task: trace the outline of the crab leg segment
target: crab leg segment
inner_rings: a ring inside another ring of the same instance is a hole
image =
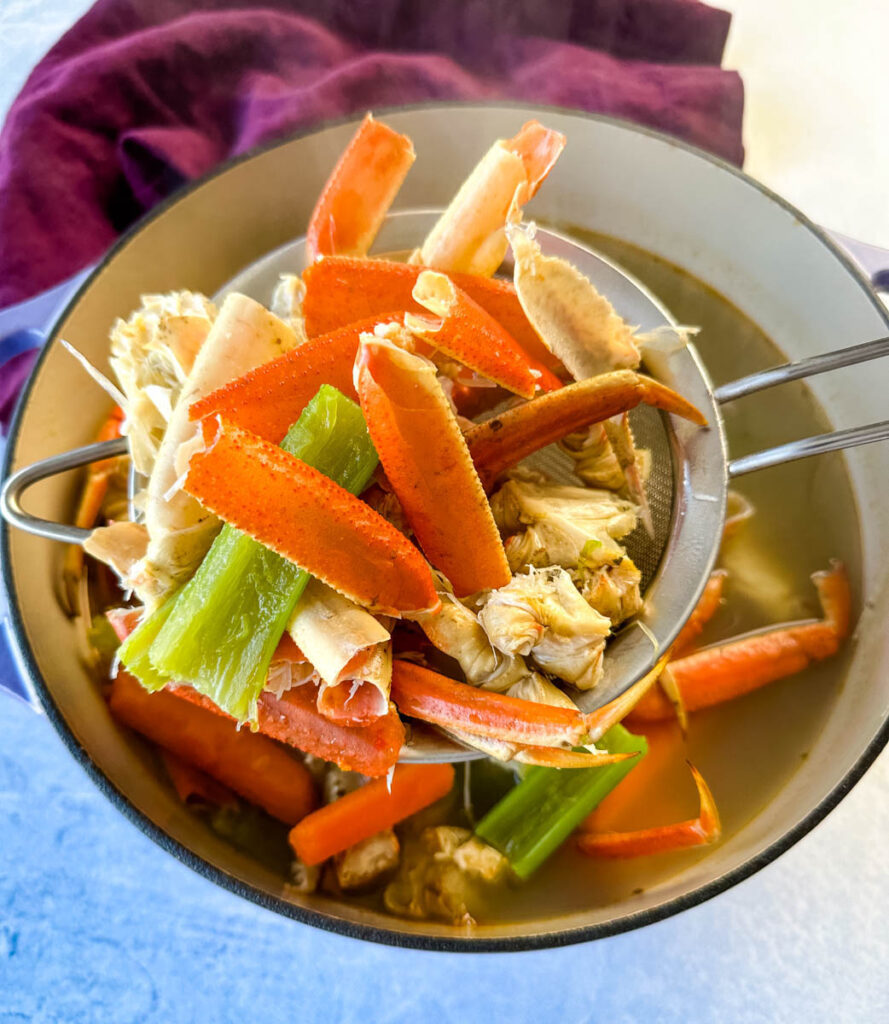
[[[387,714],[364,726],[351,726],[330,720],[317,709],[317,686],[309,682],[288,689],[279,698],[267,690],[262,692],[257,702],[258,730],[264,735],[336,764],[341,768],[372,776],[384,776],[396,762],[405,738],[404,727],[394,707],[390,705]],[[228,718],[214,703],[187,685],[168,688],[177,696]]]
[[[303,276],[305,287],[303,310],[308,337],[333,331],[356,321],[376,316],[382,319],[391,311],[404,309],[421,315],[425,310],[412,298],[412,291],[420,275],[428,268],[391,261],[328,257],[307,268]],[[525,352],[532,368],[544,372],[539,382],[545,391],[560,384],[551,371],[559,365],[528,320],[511,282],[468,274],[449,273],[448,278],[499,323]]]
[[[338,253],[353,256],[364,256],[368,251],[406,175],[416,158],[410,138],[396,132],[368,114],[340,158],[320,195],[310,220],[306,238],[307,261],[311,263],[319,257]]]
[[[488,276],[494,273],[502,261],[507,247],[505,228],[508,213],[514,200],[521,206],[532,197],[554,164],[565,145],[565,136],[531,120],[513,138],[495,142],[471,173],[427,237],[420,252],[419,262],[439,270],[468,272]]]
[[[364,335],[356,364],[356,387],[374,446],[410,525],[430,562],[448,577],[458,597],[503,586],[512,579],[500,535],[456,421],[430,363],[372,335]]]
[[[546,758],[539,748],[559,746],[572,747],[583,743],[589,730],[587,717],[577,710],[538,703],[485,690],[455,681],[411,662],[397,661],[393,664],[392,697],[401,713],[465,734],[494,739],[506,744],[515,744],[527,753],[522,759],[537,763],[552,763],[534,759]],[[607,760],[621,760],[625,755],[596,755],[596,764],[604,764]],[[583,759],[586,766],[594,762]]]
[[[583,833],[577,840],[577,845],[581,852],[590,856],[617,858],[628,858],[656,854],[715,842],[721,837],[721,825],[716,804],[709,788],[698,770],[688,763],[699,793],[700,811],[697,818],[673,824],[628,832]]]
[[[476,688],[453,680],[410,662],[396,661],[393,666],[392,697],[401,713],[448,728],[526,746],[578,746],[587,732],[584,716],[578,711],[546,705]]]
[[[418,278],[412,293],[413,298],[438,319],[433,320],[408,313],[405,322],[406,328],[432,346],[446,353],[483,376],[526,398],[531,398],[536,390],[537,380],[531,369],[528,358],[508,332],[445,275],[434,271],[424,271]]]
[[[420,553],[406,537],[364,503],[324,475],[278,447],[225,421],[218,422],[216,435],[205,450],[191,457],[185,482],[186,490],[217,515],[358,603],[382,614],[395,615],[437,608],[439,601],[430,570]],[[205,437],[213,422],[204,420]]]
[[[835,562],[831,570],[812,575],[824,613],[824,620],[780,627],[749,635],[727,643],[706,648],[669,663],[665,672],[669,672],[672,684],[685,710],[691,712],[732,700],[767,684],[805,669],[814,661],[825,659],[836,653],[842,640],[848,635],[851,598],[846,570]],[[670,717],[675,713],[672,704],[660,691],[653,690],[633,710],[633,721],[655,721]]]
[[[270,441],[278,444],[323,383],[331,385],[350,398],[356,399],[352,378],[354,361],[362,331],[372,331],[380,321],[380,317],[371,317],[314,338],[280,357],[253,370],[195,402],[189,408],[190,419],[197,420],[219,414],[225,419]],[[395,313],[386,319],[402,320],[404,313]]]
[[[465,436],[476,467],[484,483],[490,487],[501,473],[537,450],[574,432],[645,403],[683,417],[703,426],[706,422],[700,412],[678,393],[658,382],[629,370],[620,370],[583,380],[541,396],[471,428]]]
[[[514,757],[515,761],[526,764],[564,769],[598,767],[633,757],[633,754],[610,753],[606,751],[581,751],[555,747],[534,746],[519,748]]]

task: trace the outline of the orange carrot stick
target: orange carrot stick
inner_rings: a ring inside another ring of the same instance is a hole
[[[616,858],[628,858],[651,855],[715,842],[721,837],[721,825],[716,805],[711,792],[699,771],[689,763],[698,791],[700,803],[700,813],[696,818],[672,824],[627,832],[583,833],[577,838],[577,845],[580,851],[589,856]]]
[[[408,137],[400,134],[367,114],[337,163],[320,195],[309,222],[306,239],[307,258],[311,263],[320,256],[338,253],[353,256],[362,256],[367,253],[407,173],[415,160],[413,145]]]
[[[425,311],[411,296],[418,277],[427,267],[382,260],[364,260],[330,256],[307,268],[303,275],[306,290],[303,306],[306,330],[309,337],[328,333],[356,321],[385,314],[396,309],[421,314]],[[546,347],[524,313],[512,283],[503,280],[452,272],[447,275],[459,289],[465,292],[501,325],[524,350],[532,367],[543,372],[540,382],[545,391],[558,386],[559,380],[553,374],[561,369],[560,363]]]
[[[417,548],[401,533],[367,505],[323,474],[271,443],[222,420],[208,449],[191,456],[184,488],[218,516],[359,603],[379,613],[393,615],[435,608],[440,604],[429,567]]]
[[[315,806],[315,794],[311,777],[305,767],[283,749],[264,736],[237,728],[233,722],[182,701],[167,691],[149,693],[128,673],[120,670],[111,687],[110,708],[115,718],[181,758],[189,762],[285,823],[296,824]]]
[[[380,339],[362,341],[356,363],[356,384],[369,432],[388,479],[427,558],[448,577],[458,597],[505,585],[512,577],[497,526],[454,415],[429,363]]]
[[[171,752],[161,748],[160,753],[161,759],[180,800],[186,805],[194,799],[218,806],[231,806],[237,804],[237,799],[230,789]]]
[[[357,398],[353,384],[353,366],[362,332],[371,332],[378,323],[390,320],[403,320],[404,312],[398,312],[382,317],[370,317],[315,338],[274,360],[259,367],[192,404],[189,409],[191,419],[196,420],[219,414],[241,427],[278,444],[323,383],[331,385],[353,400]]]
[[[308,865],[318,864],[330,857],[381,831],[388,829],[445,796],[453,786],[454,770],[452,765],[444,763],[427,765],[411,764],[399,765],[394,770],[390,787],[386,779],[377,779],[319,809],[305,818],[290,831],[289,840],[297,856]]]

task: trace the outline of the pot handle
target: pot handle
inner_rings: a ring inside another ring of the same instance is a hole
[[[12,634],[12,627],[7,610],[2,608],[2,637],[0,637],[0,692],[4,692],[30,706],[34,711],[41,712],[42,706],[30,682],[29,676],[17,657]],[[5,593],[0,599],[5,603]]]
[[[44,343],[48,329],[57,316],[94,269],[92,265],[52,288],[22,303],[0,310],[0,366],[25,352],[39,347]],[[39,711],[41,706],[27,673],[17,657],[4,589],[0,589],[0,689]],[[4,443],[0,438],[0,452]]]
[[[866,273],[870,280],[874,290],[885,295],[889,295],[889,250],[860,241],[835,231],[827,232],[841,248],[845,249]]]
[[[18,304],[0,310],[0,365],[21,352],[43,345],[48,328],[94,269],[90,265],[54,287]]]

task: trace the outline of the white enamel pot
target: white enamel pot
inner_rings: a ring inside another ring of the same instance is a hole
[[[55,597],[62,546],[0,526],[11,638],[27,687],[101,791],[165,849],[217,883],[288,917],[357,937],[403,945],[456,950],[510,950],[560,945],[605,936],[655,921],[714,896],[767,864],[818,823],[862,775],[889,738],[889,636],[883,628],[889,606],[883,568],[889,561],[889,512],[885,498],[889,445],[873,445],[844,454],[859,513],[861,564],[853,567],[860,620],[846,681],[809,756],[766,808],[745,827],[683,872],[619,904],[501,925],[480,926],[471,936],[443,924],[407,922],[321,896],[284,895],[280,879],[215,836],[181,806],[166,782],[152,770],[144,748],[115,727],[92,680],[78,662],[74,630]],[[532,115],[567,134],[570,144],[532,206],[535,218],[613,235],[676,264],[707,283],[755,321],[792,360],[889,335],[889,316],[865,278],[831,241],[794,209],[730,166],[666,137],[610,119],[546,109],[503,106],[442,106],[386,112],[387,123],[411,136],[419,157],[396,203],[409,208],[443,206],[492,139],[511,135]],[[107,332],[113,320],[135,308],[142,293],[188,288],[211,294],[244,267],[304,232],[311,209],[330,168],[354,129],[354,120],[282,142],[226,166],[155,211],[115,246],[58,318],[19,406],[8,444],[6,472],[93,440],[106,402],[57,342],[62,335],[101,368],[107,364]],[[812,380],[808,386],[833,425],[850,426],[884,419],[889,367],[876,362]],[[47,519],[69,521],[75,480],[57,476],[28,492],[28,510]]]

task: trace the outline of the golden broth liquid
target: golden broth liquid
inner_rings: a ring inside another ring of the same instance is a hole
[[[837,557],[846,564],[856,587],[860,557],[856,507],[842,454],[832,453],[743,476],[732,486],[752,502],[757,512],[722,549],[720,563],[731,570],[724,591],[724,604],[700,638],[703,645],[778,621],[819,616],[820,610],[809,576]],[[768,804],[804,760],[827,719],[845,675],[848,659],[842,654],[730,703],[690,715],[686,747],[664,766],[656,803],[637,799],[621,813],[608,813],[604,828],[642,828],[697,816],[698,798],[684,756],[699,768],[712,790],[721,815],[724,839],[739,831]],[[694,342],[716,386],[787,360],[755,324],[730,303],[691,275],[637,248],[609,237],[571,230],[577,236],[633,273],[663,301],[679,322],[702,328]],[[482,920],[508,921],[560,914],[614,903],[675,876],[710,852],[704,848],[628,860],[590,859],[578,853],[571,839],[526,883],[492,894]],[[733,458],[832,428],[802,382],[796,382],[728,404],[723,411]]]

